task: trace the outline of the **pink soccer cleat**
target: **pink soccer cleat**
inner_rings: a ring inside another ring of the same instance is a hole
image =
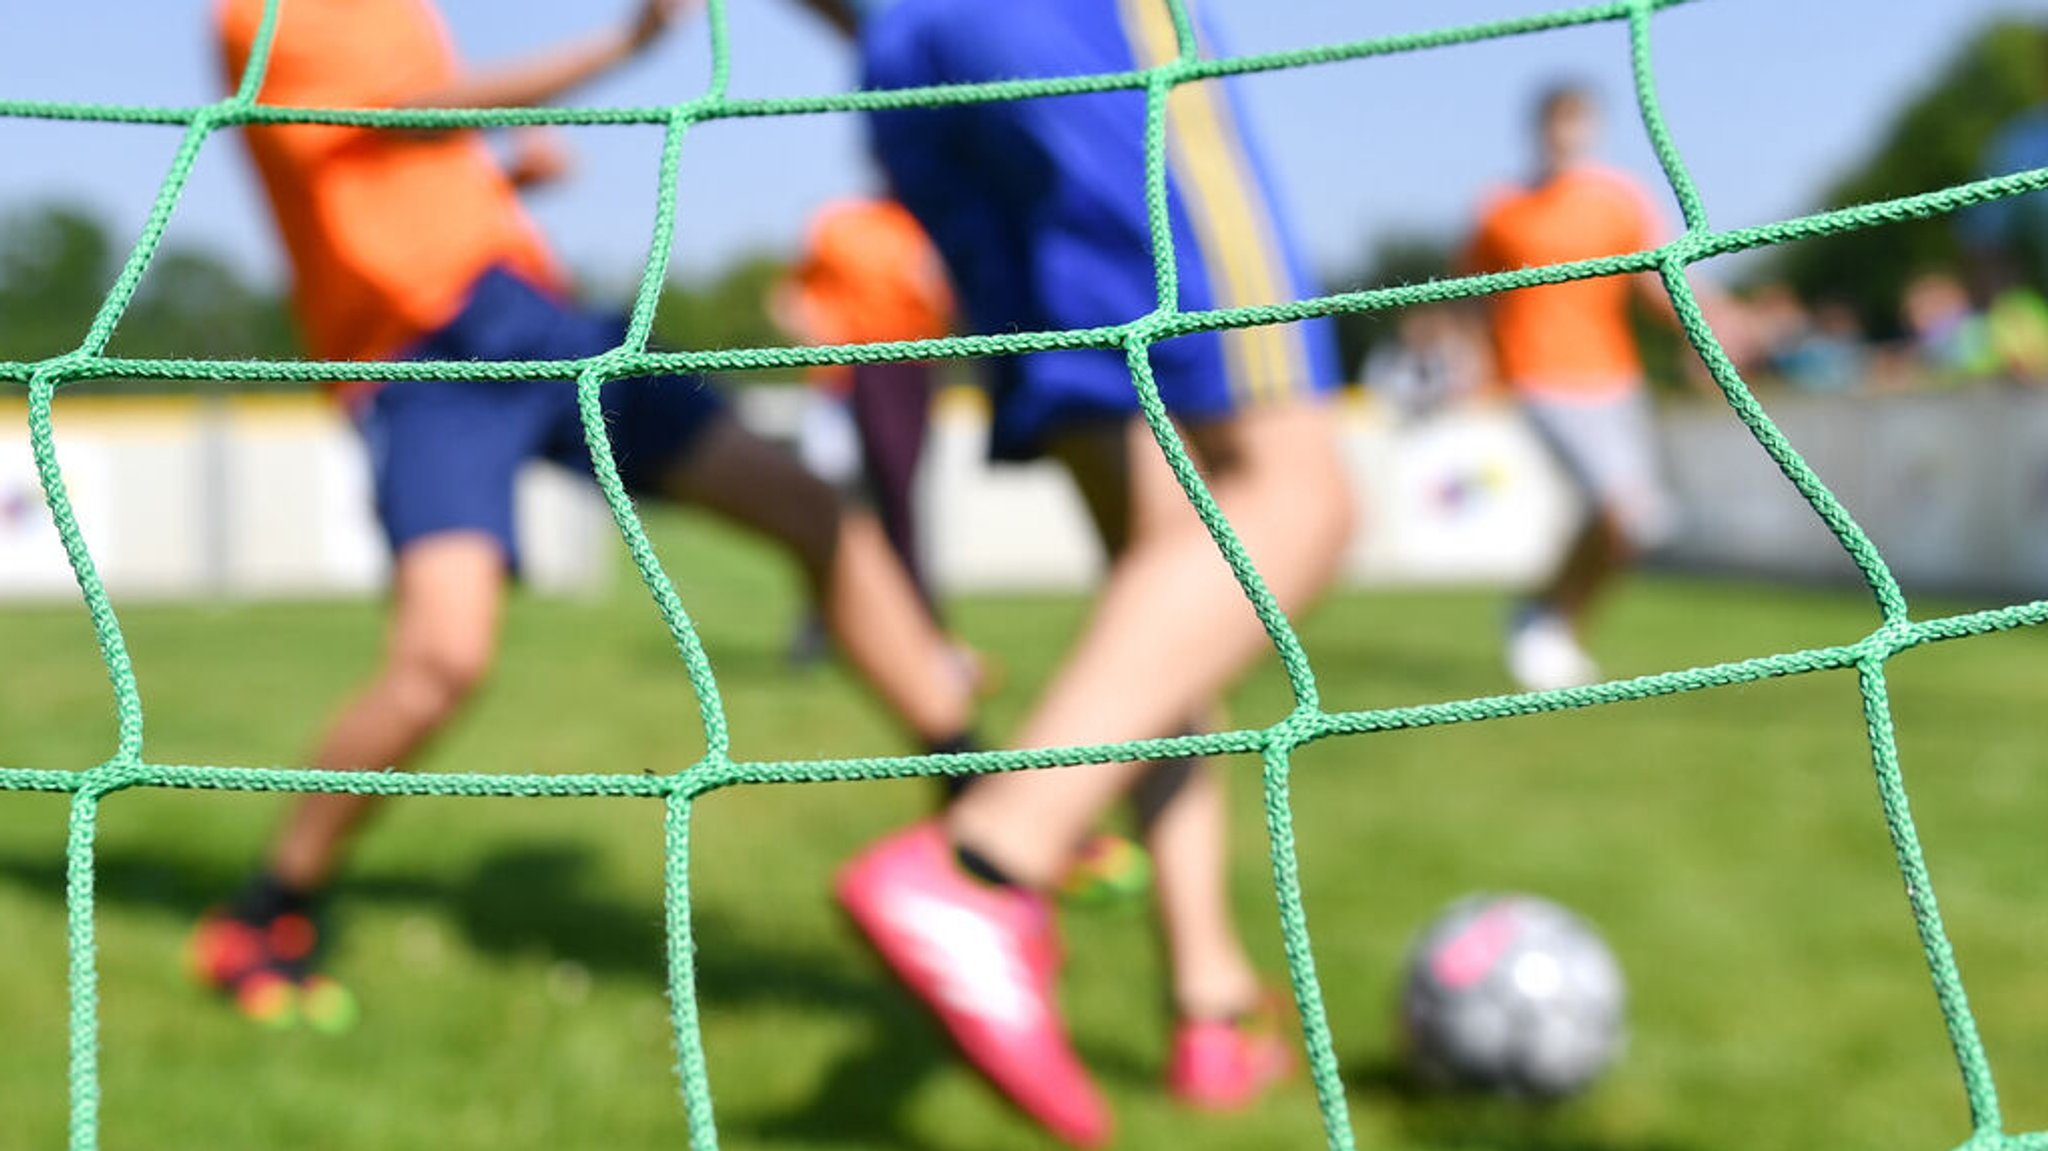
[[[1186,1105],[1212,1111],[1236,1110],[1252,1103],[1268,1089],[1289,1076],[1294,1066],[1293,1050],[1282,1031],[1278,1006],[1271,1003],[1249,1017],[1222,1021],[1183,1021],[1177,1028],[1168,1076],[1169,1091]]]
[[[1035,893],[983,884],[962,872],[939,825],[926,822],[877,842],[843,868],[836,883],[839,902],[898,978],[932,1009],[967,1059],[1021,1109],[1065,1142],[1086,1148],[1103,1145],[1112,1131],[1108,1109],[1072,1048],[1054,1002],[1053,983],[1060,959],[1049,904]]]

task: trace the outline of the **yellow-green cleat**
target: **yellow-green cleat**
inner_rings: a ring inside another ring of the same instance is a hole
[[[353,994],[343,985],[328,976],[312,975],[298,985],[298,1012],[301,1020],[312,1029],[327,1034],[340,1034],[352,1030],[360,1019],[360,1008]]]
[[[1063,901],[1082,906],[1107,906],[1135,900],[1144,896],[1152,883],[1152,869],[1148,853],[1135,842],[1122,836],[1104,833],[1091,837],[1061,882],[1059,893]]]

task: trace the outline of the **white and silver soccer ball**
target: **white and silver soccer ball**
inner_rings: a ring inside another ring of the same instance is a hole
[[[1452,903],[1420,936],[1410,954],[1401,1007],[1407,1053],[1417,1077],[1430,1086],[1484,1090],[1518,1097],[1557,1098],[1585,1089],[1620,1055],[1625,1043],[1625,981],[1609,947],[1588,923],[1555,903],[1526,895],[1480,896]]]

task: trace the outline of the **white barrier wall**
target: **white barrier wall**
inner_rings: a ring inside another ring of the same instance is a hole
[[[89,396],[59,398],[54,411],[59,456],[72,503],[102,577],[115,594],[140,597],[361,595],[382,588],[389,565],[372,513],[367,467],[358,438],[329,403],[311,396],[138,398]],[[526,581],[542,592],[569,592],[599,587],[613,560],[611,520],[591,489],[558,469],[535,465],[520,477],[518,508]],[[39,488],[21,406],[0,406],[0,598],[72,597],[75,585]]]
[[[1958,393],[1862,397],[1770,397],[1765,403],[1774,420],[1879,546],[1894,572],[1906,585],[1941,590],[2036,597],[2048,589],[2048,394],[1981,387]],[[1662,422],[1673,484],[1680,498],[1683,529],[1668,556],[1673,564],[1778,577],[1847,581],[1858,577],[1840,546],[1732,414],[1716,405],[1688,405],[1665,412]]]
[[[117,594],[148,597],[362,595],[381,587],[387,560],[370,511],[366,469],[358,439],[329,405],[311,396],[178,399],[60,398],[56,413],[59,448],[73,504],[103,575]],[[1769,410],[1873,535],[1903,580],[1922,587],[2037,595],[2048,585],[2048,396],[1983,390],[1942,396],[1769,398]],[[1343,411],[1345,449],[1357,482],[1361,521],[1346,569],[1356,584],[1527,585],[1552,564],[1576,514],[1553,465],[1511,410],[1480,405],[1400,425],[1384,409],[1350,397]],[[990,467],[985,458],[985,413],[972,392],[942,400],[920,485],[931,571],[946,590],[1038,591],[1083,588],[1098,575],[1102,560],[1066,477],[1051,465]],[[1685,530],[1664,558],[1672,565],[1802,579],[1854,579],[1838,546],[1732,415],[1716,404],[1669,404],[1659,420]],[[618,542],[608,516],[588,484],[543,465],[521,477],[520,513],[529,582],[545,592],[596,588],[617,565]],[[73,596],[73,580],[43,505],[19,406],[0,408],[0,598]],[[742,392],[740,417],[773,438],[793,439],[812,397],[797,387]]]
[[[1568,495],[1547,457],[1512,412],[1490,407],[1464,409],[1418,424],[1399,427],[1382,407],[1350,400],[1343,409],[1345,452],[1357,485],[1360,522],[1346,566],[1353,582],[1378,585],[1428,583],[1519,584],[1534,581],[1552,564],[1575,515]],[[1061,469],[1051,464],[990,466],[985,462],[986,422],[978,404],[953,402],[941,407],[921,484],[930,568],[941,587],[1004,590],[1073,589],[1097,577],[1102,561],[1084,512]]]

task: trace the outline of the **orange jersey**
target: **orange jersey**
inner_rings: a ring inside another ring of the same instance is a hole
[[[515,190],[477,133],[412,134],[333,125],[274,125],[247,127],[248,141],[293,267],[295,309],[311,354],[324,359],[386,359],[457,317],[477,276],[500,264],[548,289],[562,282],[554,257],[517,200]],[[290,0],[281,7],[260,103],[304,107],[387,107],[399,105],[453,81],[459,68],[450,38],[429,0]],[[221,0],[215,16],[230,84],[239,82],[263,14],[264,0]]]
[[[938,338],[950,332],[953,301],[940,257],[914,217],[894,201],[838,201],[821,208],[811,223],[805,254],[786,283],[794,324],[805,341],[818,344],[864,343]],[[826,386],[841,386],[848,373],[826,369],[817,378]]]
[[[1492,299],[1492,327],[1500,374],[1515,390],[1575,395],[1624,390],[1640,378],[1642,367],[1627,313],[1631,285],[1629,276],[1613,276],[1525,288]],[[1466,271],[1486,273],[1621,254],[1653,246],[1660,229],[1645,195],[1623,174],[1589,166],[1565,172],[1539,186],[1498,195],[1483,210],[1478,231],[1465,258]]]

